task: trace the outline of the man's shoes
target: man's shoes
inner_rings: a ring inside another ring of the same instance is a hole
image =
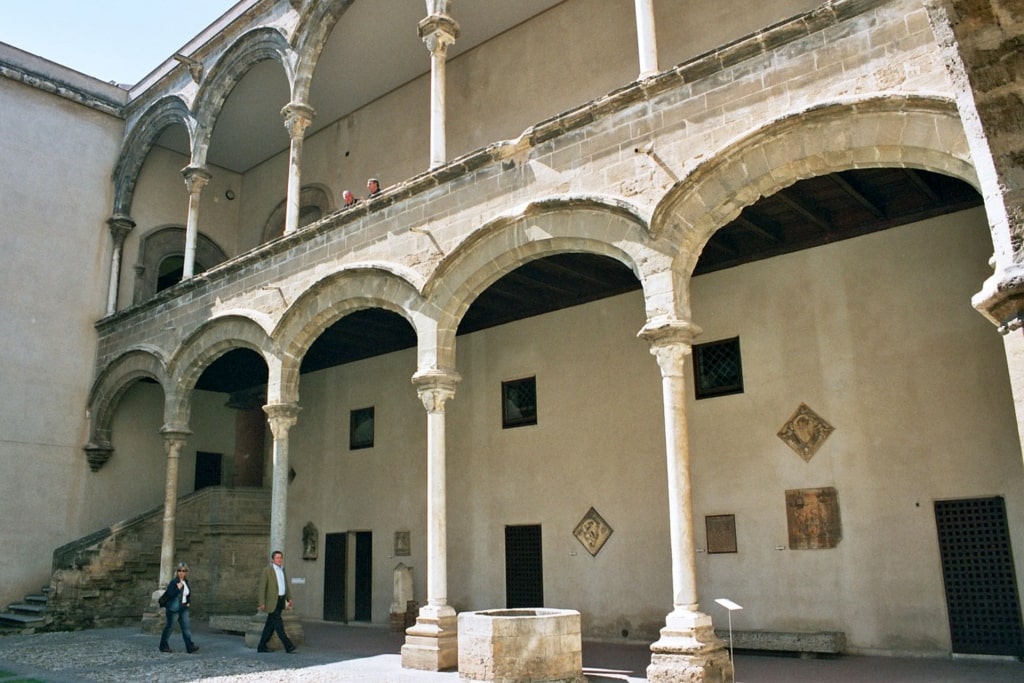
[[[190,654],[197,652],[200,649],[198,645],[193,644],[187,648],[187,652]]]
[[[258,647],[257,650],[258,653],[269,653],[274,651],[267,647]]]
[[[173,651],[170,647],[161,645],[159,648],[160,651],[166,653],[172,653]]]

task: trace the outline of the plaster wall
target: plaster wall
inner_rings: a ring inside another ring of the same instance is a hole
[[[92,532],[163,505],[167,466],[165,441],[159,430],[163,427],[164,394],[161,386],[151,383],[135,382],[120,400],[113,422],[114,454],[98,472],[90,472],[83,485],[85,490],[80,523],[86,533]],[[235,411],[225,407],[226,397],[222,394],[199,391],[193,393],[191,425],[192,432],[180,454],[178,477],[178,492],[180,497],[194,491],[196,451],[223,453],[222,465],[227,466],[233,454]]]
[[[790,631],[843,630],[856,651],[948,651],[949,643],[932,505],[936,499],[1004,495],[1011,518],[1024,507],[1024,481],[1001,340],[968,302],[985,273],[990,245],[983,211],[973,210],[695,278],[693,282],[694,321],[706,330],[697,343],[740,335],[743,355],[745,393],[700,401],[689,400],[699,599],[714,614],[714,598],[726,596],[744,605],[741,628]],[[504,526],[522,524],[542,525],[545,606],[580,609],[585,637],[653,639],[672,605],[660,377],[656,363],[636,334],[644,322],[642,297],[636,292],[459,337],[457,369],[462,376],[455,398],[447,403],[448,600],[458,611],[504,607]],[[322,532],[370,530],[374,533],[373,621],[385,624],[392,597],[391,571],[400,560],[414,567],[415,599],[425,602],[425,414],[409,381],[416,363],[411,350],[302,377],[302,414],[291,434],[291,462],[298,475],[289,490],[288,533],[292,575],[305,577],[299,611],[306,619],[322,617],[323,560],[299,563],[302,525],[312,520]],[[822,486],[838,488],[843,528],[843,541],[832,550],[788,550],[784,491]],[[836,431],[808,464],[775,435],[801,401],[834,424]],[[501,429],[500,382],[529,376],[537,379],[539,420],[536,426]],[[704,515],[736,514],[739,553],[707,555]],[[615,531],[601,553],[592,558],[570,532],[592,505]],[[377,439],[372,449],[347,451],[349,411],[375,405]],[[411,530],[411,557],[393,557],[393,532]],[[1012,529],[1018,567],[1024,539]],[[992,467],[977,468],[980,450]]]
[[[5,389],[0,396],[0,468],[6,472],[26,472],[24,463],[32,463],[29,475],[0,477],[0,534],[5,551],[0,559],[0,606],[37,590],[48,581],[52,548],[80,534],[81,484],[89,471],[81,448],[87,435],[85,408],[95,360],[96,338],[93,322],[104,314],[109,276],[109,233],[105,222],[113,199],[109,179],[124,124],[118,119],[5,78],[0,78],[0,175],[3,184],[0,193],[0,254],[4,254],[0,268],[0,343],[6,351],[0,359],[0,373]]]
[[[715,615],[712,598],[727,597],[743,605],[736,628],[791,631],[844,630],[853,650],[946,651],[950,648],[933,506],[935,500],[1004,495],[1009,519],[1019,518],[1024,500],[1024,480],[1001,339],[969,304],[971,295],[985,277],[991,248],[983,212],[978,209],[707,275],[693,280],[695,322],[704,328],[703,342],[740,335],[745,384],[744,393],[693,402],[691,412],[695,519],[699,545],[705,544],[704,515],[735,514],[738,553],[697,555],[701,602]],[[788,550],[785,490],[836,486],[843,527],[843,540],[832,550]],[[836,428],[811,462],[806,462],[775,435],[802,401]],[[1017,568],[1023,567],[1024,537],[1011,521]]]

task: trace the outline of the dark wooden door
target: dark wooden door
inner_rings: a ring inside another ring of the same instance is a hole
[[[347,560],[347,533],[327,533],[325,539],[324,560],[325,564],[324,573],[324,596],[323,619],[327,621],[341,621],[347,623],[346,608]]]
[[[535,608],[544,607],[541,541],[541,525],[536,525],[505,526],[506,607],[510,609],[515,608]]]

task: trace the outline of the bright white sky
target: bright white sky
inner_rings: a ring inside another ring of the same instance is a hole
[[[0,0],[0,41],[102,80],[134,85],[234,5],[239,0]]]

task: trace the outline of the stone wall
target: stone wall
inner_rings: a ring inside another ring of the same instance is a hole
[[[54,553],[54,563],[45,629],[62,630],[137,623],[147,609],[155,609],[151,596],[162,584],[159,578],[163,507],[161,507],[57,549]],[[184,561],[190,565],[190,581],[195,594],[192,607],[193,618],[204,619],[215,613],[247,613],[255,610],[256,581],[268,555],[270,492],[257,489],[206,488],[180,499],[177,510],[175,562]]]

